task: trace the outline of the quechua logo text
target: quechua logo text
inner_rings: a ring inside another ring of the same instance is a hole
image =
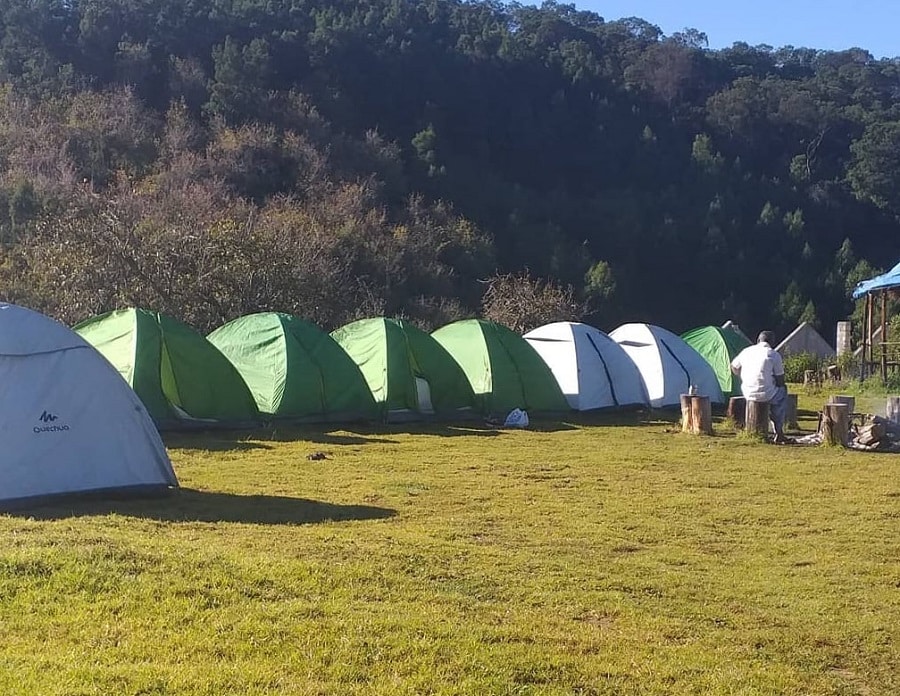
[[[55,424],[60,419],[57,415],[45,410],[42,413],[38,419],[42,425],[35,426],[32,431],[36,434],[54,432],[65,432],[70,430],[69,426],[64,424]]]

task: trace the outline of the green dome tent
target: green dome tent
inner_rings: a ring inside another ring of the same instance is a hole
[[[356,321],[335,330],[331,335],[359,367],[375,400],[387,420],[404,420],[433,415],[448,417],[471,415],[475,399],[465,375],[450,355],[429,335],[404,321],[385,318],[373,318]]]
[[[694,329],[683,334],[681,338],[704,358],[713,368],[722,391],[726,398],[730,396],[739,396],[741,392],[741,379],[730,371],[730,363],[739,352],[751,344],[742,334],[732,328],[721,328],[714,326],[705,326]]]
[[[282,313],[259,313],[238,318],[211,333],[207,339],[228,358],[246,382],[261,412],[277,417],[311,421],[341,421],[376,417],[376,405],[360,370],[350,357],[330,336],[308,321]]]
[[[535,411],[552,412],[568,411],[570,408],[549,367],[525,339],[503,326],[484,320],[471,319],[455,322],[435,331],[432,335],[454,358],[464,371],[485,413],[506,413],[516,408]]]
[[[73,329],[106,357],[138,394],[157,426],[162,428],[217,424],[244,425],[257,421],[259,414],[252,395],[241,377],[225,356],[202,336],[186,325],[168,316],[140,309],[125,309],[111,312],[82,322]]]

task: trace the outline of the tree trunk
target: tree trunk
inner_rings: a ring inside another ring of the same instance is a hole
[[[746,430],[751,433],[755,433],[765,438],[769,431],[769,402],[746,401]]]
[[[848,404],[838,403],[829,403],[824,406],[822,421],[822,427],[823,443],[829,445],[837,445],[846,446],[849,438],[850,410]]]
[[[798,419],[798,394],[787,394],[786,399],[785,421],[784,424],[785,429],[795,430],[799,430]]]
[[[709,435],[713,435],[712,420],[712,415],[710,397],[706,396],[691,396],[691,411],[692,433],[696,435],[702,434]]]
[[[737,428],[741,429],[745,426],[746,401],[744,397],[730,397],[727,412],[727,416],[732,419]]]
[[[900,397],[896,396],[892,396],[887,399],[885,414],[887,419],[893,423],[900,425]]]
[[[682,417],[682,432],[687,432],[689,433],[693,431],[691,395],[687,394],[680,394],[680,401]]]

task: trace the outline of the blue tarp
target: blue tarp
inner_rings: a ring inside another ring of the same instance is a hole
[[[900,263],[899,263],[889,271],[873,278],[858,283],[852,294],[853,299],[858,299],[870,293],[880,290],[900,287]]]

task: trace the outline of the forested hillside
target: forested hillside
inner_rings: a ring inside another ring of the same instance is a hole
[[[137,304],[166,311],[206,329],[248,311],[274,309],[294,312],[329,328],[360,315],[402,314],[428,327],[484,311],[524,326],[555,316],[582,315],[607,330],[624,320],[649,320],[675,330],[732,318],[752,331],[766,325],[783,332],[801,319],[814,319],[826,328],[852,311],[847,286],[900,258],[900,60],[876,60],[863,50],[837,52],[742,45],[711,52],[698,30],[667,36],[643,20],[609,21],[567,5],[526,6],[445,0],[5,0],[0,15],[0,295],[71,321],[117,306]]]

